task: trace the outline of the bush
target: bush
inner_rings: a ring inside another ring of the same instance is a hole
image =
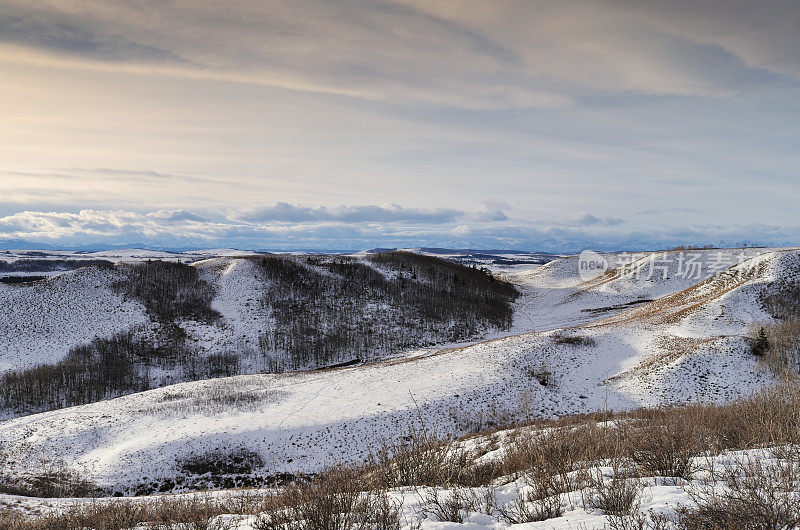
[[[248,474],[266,465],[260,454],[244,447],[227,450],[219,449],[197,455],[187,457],[179,462],[180,470],[187,474],[200,475],[208,474],[212,476],[227,475]]]
[[[602,428],[590,420],[564,419],[561,424],[557,422],[544,431],[526,429],[519,432],[509,445],[501,460],[501,473],[505,475],[522,476],[530,473],[535,477],[552,476],[561,484],[556,492],[565,493],[582,487],[582,476],[573,472],[580,470],[589,462],[619,454],[622,434],[620,427]]]
[[[360,470],[354,468],[336,467],[323,473],[313,481],[295,484],[267,494],[264,505],[264,513],[251,525],[256,530],[352,530],[357,529],[394,530],[400,528],[399,505],[391,501],[385,491],[369,490]]]
[[[558,333],[553,335],[552,339],[554,344],[562,345],[583,346],[596,346],[595,338],[577,335],[567,335],[560,333]]]
[[[640,505],[643,485],[636,477],[632,469],[628,467],[626,462],[620,458],[612,458],[611,462],[610,476],[606,477],[601,468],[596,468],[588,473],[590,489],[583,491],[583,501],[586,508],[598,509],[609,515],[616,516],[622,516],[629,515],[637,511]]]
[[[696,467],[693,459],[701,453],[702,443],[699,426],[687,415],[677,411],[657,410],[638,420],[630,431],[626,442],[628,453],[646,476],[656,476],[686,479],[691,479]]]
[[[448,486],[461,483],[468,479],[468,456],[464,450],[450,446],[423,426],[418,428],[410,428],[406,436],[399,438],[393,442],[384,441],[379,449],[371,454],[366,470],[376,486],[382,488],[394,488],[406,486]]]
[[[554,384],[553,375],[549,369],[546,364],[542,363],[538,368],[529,367],[528,370],[530,377],[536,379],[541,386],[548,387]]]
[[[686,529],[761,528],[779,529],[800,527],[800,462],[791,460],[782,460],[772,461],[758,458],[745,460],[725,469],[720,478],[724,481],[726,487],[702,487],[690,492],[697,506],[680,510],[680,522]]]
[[[10,479],[0,474],[0,493],[30,497],[47,498],[76,497],[92,497],[100,494],[100,488],[84,477],[82,473],[69,468],[61,461],[41,462],[39,472],[14,479]]]
[[[163,497],[145,500],[130,500],[98,501],[70,506],[51,514],[35,518],[27,518],[17,514],[0,514],[0,528],[11,530],[118,530],[143,527],[152,530],[233,530],[233,525],[217,517],[222,514],[231,513],[231,506],[222,500],[215,500],[208,496],[197,495],[190,497]]]

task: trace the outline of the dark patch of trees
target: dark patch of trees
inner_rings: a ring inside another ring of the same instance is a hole
[[[152,388],[172,382],[230,376],[241,373],[240,354],[224,353],[204,355],[187,345],[186,334],[178,322],[181,318],[209,323],[221,317],[209,306],[214,294],[211,285],[200,278],[197,270],[191,266],[160,261],[149,261],[143,263],[119,266],[124,276],[112,286],[123,295],[140,300],[158,327],[147,332],[138,329],[106,338],[96,338],[89,343],[71,349],[63,360],[55,364],[41,365],[29,369],[10,371],[0,375],[0,409],[15,414],[32,413],[90,403]]]
[[[519,295],[512,285],[495,279],[488,271],[461,265],[433,257],[404,252],[386,252],[368,256],[369,264],[350,257],[312,257],[270,256],[256,261],[269,284],[261,303],[270,310],[275,325],[268,326],[260,341],[260,350],[265,356],[272,354],[276,371],[325,366],[353,358],[372,359],[385,353],[443,342],[469,339],[490,328],[508,329],[514,313],[510,303]]]
[[[781,280],[770,284],[766,290],[762,293],[761,300],[766,311],[774,318],[782,320],[800,318],[800,281],[794,280]]]
[[[363,258],[320,256],[268,256],[253,258],[265,280],[261,302],[269,319],[260,338],[257,351],[247,350],[209,354],[191,346],[180,320],[192,320],[213,324],[221,315],[211,308],[214,288],[200,277],[196,268],[187,265],[158,261],[119,266],[124,275],[112,286],[123,295],[141,301],[156,324],[155,328],[134,330],[108,338],[97,338],[73,349],[58,363],[0,374],[0,410],[16,415],[55,409],[99,401],[176,382],[231,376],[254,371],[279,371],[337,366],[373,359],[400,350],[472,338],[489,329],[506,329],[511,325],[516,289],[481,269],[456,264],[437,258],[401,252],[386,252]]]
[[[135,340],[129,333],[106,339],[96,339],[89,344],[75,348],[61,361],[53,365],[42,365],[26,370],[5,372],[0,379],[0,399],[4,409],[20,412],[34,412],[93,402],[122,394],[147,389],[148,383],[134,367],[134,358],[138,356],[150,356],[154,353],[147,345]]]
[[[22,276],[8,276],[0,277],[0,283],[13,284],[24,284],[36,282],[42,280],[46,279],[46,276],[28,275]]]
[[[176,320],[181,319],[194,320],[200,322],[210,323],[222,316],[209,306],[213,297],[213,288],[209,283],[200,278],[197,268],[185,264],[161,261],[147,261],[142,263],[121,265],[120,269],[125,273],[125,278],[115,283],[114,287],[118,292],[140,301],[154,320],[164,325],[174,325]]]
[[[25,272],[53,272],[74,270],[82,267],[93,266],[103,266],[108,267],[113,266],[112,262],[105,260],[98,260],[94,259],[88,260],[60,259],[22,259],[13,261],[4,261],[0,260],[0,273]]]
[[[239,372],[239,356],[232,354],[222,354],[203,356],[183,345],[170,342],[159,344],[130,332],[116,335],[109,338],[98,338],[85,345],[73,348],[63,360],[51,365],[40,365],[29,369],[10,371],[0,374],[0,409],[17,414],[28,414],[95,402],[153,388],[167,382],[152,375],[156,368],[159,373],[175,373],[175,380],[196,380],[233,375]]]

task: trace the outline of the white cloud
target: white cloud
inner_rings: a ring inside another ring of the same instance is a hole
[[[410,222],[434,224],[448,223],[467,215],[464,211],[449,209],[431,209],[405,208],[396,204],[325,207],[327,206],[306,206],[290,204],[285,202],[278,202],[273,204],[253,208],[238,212],[233,212],[231,217],[253,222],[266,221],[306,222],[335,221],[352,223],[369,222],[397,222],[406,223]],[[498,220],[496,213],[494,220]]]
[[[510,221],[476,221],[434,224],[406,219],[348,221],[306,218],[295,221],[245,221],[228,218],[214,218],[184,210],[162,210],[142,213],[122,210],[82,210],[77,212],[45,212],[27,211],[0,218],[0,244],[5,239],[30,241],[67,247],[81,245],[117,245],[140,244],[157,247],[209,247],[228,246],[257,249],[272,248],[362,249],[376,247],[440,246],[466,248],[515,248],[562,252],[591,248],[595,250],[665,248],[689,244],[739,245],[743,242],[784,245],[800,237],[800,227],[758,224],[729,227],[704,225],[658,227],[651,230],[631,229],[613,219],[587,214],[558,223],[521,223]]]

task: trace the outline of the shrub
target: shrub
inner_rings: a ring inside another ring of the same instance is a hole
[[[391,501],[385,491],[370,490],[358,468],[337,467],[322,473],[313,481],[293,484],[283,489],[268,493],[264,505],[264,512],[251,526],[256,530],[283,530],[287,529],[308,530],[352,530],[357,529],[394,530],[400,528],[399,505]]]
[[[85,478],[82,473],[67,467],[62,461],[45,461],[40,463],[40,469],[36,473],[13,479],[6,478],[0,474],[0,493],[32,497],[47,498],[72,497],[90,497],[100,494],[100,488]]]
[[[392,442],[384,441],[379,449],[371,454],[367,468],[369,475],[378,486],[384,488],[393,488],[407,486],[448,486],[468,480],[468,456],[464,450],[447,445],[433,433],[423,427],[409,428],[407,435]]]
[[[520,490],[515,498],[503,506],[497,507],[497,511],[501,519],[510,524],[518,524],[530,522],[538,522],[562,516],[564,512],[564,505],[560,495],[547,496],[542,490],[535,488],[525,490]]]
[[[628,453],[646,476],[656,476],[687,479],[691,479],[695,469],[694,458],[701,453],[702,442],[699,426],[689,416],[678,411],[659,410],[639,419],[635,423],[635,427],[630,429],[626,442]]]
[[[566,335],[561,333],[557,333],[552,336],[553,343],[561,345],[584,346],[596,346],[596,342],[595,338],[578,335]]]
[[[259,453],[243,447],[226,450],[219,449],[197,455],[190,455],[179,462],[180,470],[188,474],[201,475],[208,474],[213,476],[224,475],[249,474],[266,464]]]
[[[538,367],[528,367],[527,372],[530,377],[534,379],[542,386],[546,387],[550,386],[554,384],[554,379],[552,373],[543,361]]]
[[[556,477],[562,484],[559,492],[565,492],[580,488],[582,477],[574,472],[580,470],[587,462],[619,454],[622,434],[620,428],[599,428],[595,422],[588,420],[578,422],[574,420],[563,420],[563,424],[555,424],[543,431],[530,429],[520,430],[509,446],[502,458],[502,473],[508,475],[518,475],[549,476]]]
[[[0,528],[11,530],[117,530],[141,527],[156,530],[232,530],[232,524],[217,517],[222,514],[231,513],[230,506],[223,501],[215,500],[209,496],[197,495],[190,497],[160,497],[155,499],[100,501],[69,506],[53,513],[36,518],[27,518],[17,514],[0,514]]]
[[[690,491],[696,506],[691,508],[684,507],[679,513],[680,522],[686,529],[761,528],[779,529],[800,527],[800,494],[798,488],[800,481],[800,462],[789,460],[769,461],[765,459],[747,459],[725,469],[721,477],[725,483],[725,487],[701,487]]]
[[[632,469],[628,467],[623,459],[611,458],[610,474],[607,478],[601,468],[596,468],[588,473],[589,489],[583,492],[583,501],[586,508],[598,509],[609,515],[622,516],[631,514],[638,510],[644,485],[635,476]]]

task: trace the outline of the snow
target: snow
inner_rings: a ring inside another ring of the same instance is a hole
[[[387,492],[390,502],[399,509],[400,525],[403,530],[420,529],[434,530],[505,529],[510,528],[572,530],[576,528],[606,529],[612,517],[586,503],[586,494],[591,488],[575,490],[560,495],[563,511],[561,516],[537,522],[511,524],[503,519],[496,507],[508,507],[529,489],[524,477],[509,477],[496,481],[493,485],[463,489],[462,493],[471,494],[478,499],[484,499],[489,492],[494,498],[494,507],[462,510],[463,523],[440,521],[429,509],[427,500],[433,492],[445,499],[453,490],[429,487],[392,489]],[[695,457],[691,466],[697,469],[692,479],[686,479],[645,476],[633,479],[641,485],[634,513],[675,517],[679,508],[693,508],[697,503],[691,494],[711,488],[721,492],[726,486],[723,477],[726,471],[751,462],[761,462],[769,466],[779,461],[770,448],[762,448],[739,451],[727,451],[720,454]],[[0,508],[9,508],[31,515],[42,515],[85,504],[100,504],[118,502],[119,498],[82,499],[78,498],[42,499],[0,494]],[[257,497],[270,491],[263,489],[245,491],[229,490],[171,495],[173,499],[192,498],[225,500],[243,494]],[[256,516],[231,514],[218,516],[232,524],[231,528],[238,530],[253,530]],[[614,472],[607,464],[597,468],[607,484]],[[492,436],[504,447],[508,432],[501,431]],[[133,502],[151,502],[161,496],[134,497]]]
[[[92,267],[80,269],[30,284],[0,284],[0,372],[10,369],[26,368],[39,364],[57,362],[73,347],[87,342],[97,336],[110,336],[149,322],[143,306],[137,302],[125,300],[111,289],[111,284],[121,278],[113,270]]]
[[[692,401],[725,401],[748,394],[774,382],[749,353],[742,337],[753,323],[771,318],[760,308],[758,293],[776,279],[797,274],[800,256],[796,250],[754,249],[726,275],[706,279],[605,277],[585,282],[577,277],[577,257],[567,257],[535,269],[507,275],[523,289],[513,330],[506,335],[472,344],[419,350],[369,365],[298,373],[253,375],[181,384],[103,402],[0,422],[0,443],[14,460],[8,471],[19,475],[35,471],[38,456],[54,454],[101,485],[122,488],[173,474],[178,461],[188,454],[244,446],[260,452],[272,472],[312,472],[335,462],[360,460],[385,437],[396,437],[421,419],[443,433],[464,433],[485,428],[499,418],[524,418]],[[212,305],[225,317],[219,326],[191,330],[202,344],[218,347],[251,340],[259,310],[251,293],[260,281],[248,261],[225,256],[196,264],[214,282],[219,292]],[[199,397],[174,400],[169,395],[207,396],[240,392],[258,394],[264,399],[225,409]],[[553,383],[543,387],[534,374],[543,366],[552,373]],[[573,527],[590,514],[576,510],[569,515]],[[572,335],[583,337],[583,343],[569,344],[559,338]],[[56,279],[90,273],[79,270]],[[60,295],[61,304],[73,296]]]

